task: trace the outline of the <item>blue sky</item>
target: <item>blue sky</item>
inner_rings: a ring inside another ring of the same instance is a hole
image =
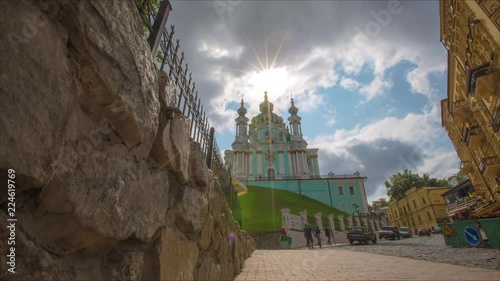
[[[170,15],[168,24],[175,24],[175,37],[181,40],[181,47],[185,54],[203,102],[208,110],[210,122],[216,129],[216,136],[221,150],[229,149],[234,137],[236,111],[242,96],[245,100],[249,119],[257,113],[264,91],[268,91],[270,100],[275,104],[275,111],[286,119],[292,94],[301,115],[303,132],[310,147],[320,149],[319,159],[322,175],[332,171],[338,174],[351,173],[357,170],[367,177],[366,188],[369,201],[385,196],[386,192],[383,182],[396,172],[406,169],[440,178],[458,173],[458,159],[452,145],[440,123],[440,100],[446,98],[446,76],[447,54],[439,39],[439,7],[437,1],[189,1],[172,1],[173,10]]]

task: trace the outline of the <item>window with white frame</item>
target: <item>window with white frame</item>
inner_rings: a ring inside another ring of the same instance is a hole
[[[339,195],[344,195],[343,186],[338,186],[338,191]]]
[[[350,195],[355,195],[354,188],[353,186],[349,186],[349,189]]]

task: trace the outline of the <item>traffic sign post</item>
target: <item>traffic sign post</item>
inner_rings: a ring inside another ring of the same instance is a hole
[[[481,236],[479,232],[474,228],[470,227],[466,227],[464,231],[464,235],[467,242],[472,246],[478,246],[481,242]]]

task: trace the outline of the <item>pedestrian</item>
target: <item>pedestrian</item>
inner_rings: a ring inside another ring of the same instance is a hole
[[[331,231],[328,225],[327,227],[326,225],[325,230],[325,234],[328,240],[327,241],[327,245],[331,245]]]
[[[318,243],[318,245],[320,249],[322,248],[321,241],[322,240],[320,235],[321,233],[320,228],[319,230],[319,226],[316,226],[315,233]]]
[[[304,236],[306,239],[307,247],[311,249],[313,248],[312,228],[307,224],[305,224],[304,231]]]

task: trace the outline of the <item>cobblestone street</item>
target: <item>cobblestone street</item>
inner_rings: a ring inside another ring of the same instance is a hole
[[[346,244],[333,247],[334,250],[348,250],[393,256],[404,257],[421,260],[431,261],[459,265],[500,270],[500,250],[496,249],[474,248],[457,248],[445,246],[443,235],[435,235],[430,237],[421,237],[415,236],[412,238],[406,238],[399,240],[378,240],[378,244],[360,245],[356,243],[354,245]]]
[[[499,261],[500,250],[492,249],[457,248],[445,247],[442,235],[427,237],[416,237],[408,239],[394,240],[381,240],[376,244],[362,245],[356,244],[352,245],[346,244],[330,246],[326,246],[321,249],[317,247],[313,250],[306,249],[288,250],[256,250],[246,262],[242,272],[234,280],[458,280],[500,280]]]

